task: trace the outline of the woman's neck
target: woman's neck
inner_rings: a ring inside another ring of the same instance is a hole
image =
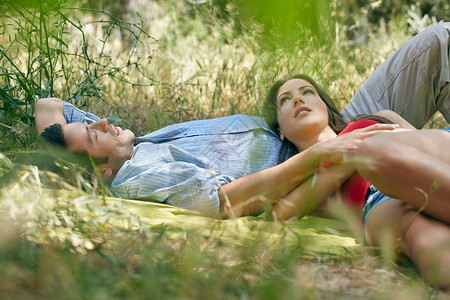
[[[303,151],[316,144],[323,141],[333,138],[334,138],[338,135],[331,129],[332,128],[328,126],[318,133],[314,134],[304,135],[299,141],[294,143],[297,147],[299,151],[299,152]]]

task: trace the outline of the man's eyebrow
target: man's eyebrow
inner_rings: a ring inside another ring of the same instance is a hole
[[[88,140],[90,144],[93,144],[93,140],[90,132],[88,128],[88,126],[85,127]]]
[[[298,88],[299,91],[309,87],[309,88],[313,88],[313,86],[311,85],[304,85]],[[280,98],[280,97],[286,94],[287,94],[291,93],[288,91],[286,92],[285,92],[279,95],[278,98],[279,100]]]

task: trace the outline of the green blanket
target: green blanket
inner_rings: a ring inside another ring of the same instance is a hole
[[[305,217],[300,220],[279,222],[273,222],[265,221],[263,217],[247,217],[225,220],[218,220],[202,216],[196,212],[158,203],[130,200],[121,200],[116,198],[106,197],[106,203],[116,206],[139,217],[141,222],[151,226],[165,225],[175,228],[186,230],[194,230],[207,237],[213,237],[221,239],[226,243],[245,243],[257,241],[264,241],[268,247],[275,247],[284,246],[302,249],[303,253],[309,253],[313,255],[321,254],[338,255],[351,255],[358,251],[360,247],[343,222],[337,220],[312,216]],[[128,226],[117,220],[109,221],[115,226]]]

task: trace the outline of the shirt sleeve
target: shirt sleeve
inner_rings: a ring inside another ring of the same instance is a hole
[[[100,120],[100,118],[94,114],[87,112],[84,111],[79,109],[72,104],[64,101],[64,116],[67,123],[71,123],[80,122],[86,124],[91,124],[96,122]]]
[[[235,180],[235,178],[220,174],[216,174],[215,171],[203,168],[195,164],[187,162],[175,161],[149,168],[138,170],[134,168],[126,168],[115,181],[112,186],[112,190],[115,196],[131,199],[148,200],[167,204],[187,209],[198,211],[206,216],[217,218],[220,217],[218,192],[221,186]],[[120,178],[126,178],[125,182],[120,182]]]

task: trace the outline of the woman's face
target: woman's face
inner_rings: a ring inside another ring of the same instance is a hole
[[[320,134],[328,125],[328,111],[327,107],[318,94],[315,88],[309,82],[302,79],[291,79],[282,85],[278,92],[276,101],[277,105],[277,113],[281,138],[286,137],[288,140],[297,145],[300,140],[311,136]]]

